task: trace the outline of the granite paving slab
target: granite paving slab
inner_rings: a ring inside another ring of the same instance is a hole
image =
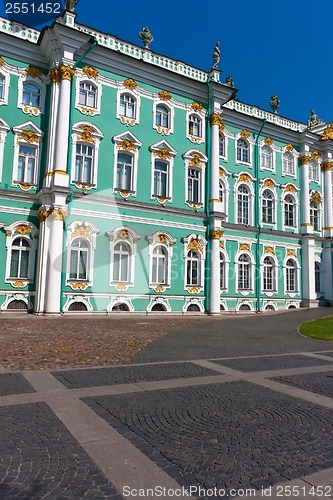
[[[95,465],[66,428],[45,403],[38,403],[0,408],[0,440],[1,444],[0,465],[0,497],[8,499],[14,498],[35,499],[48,498],[53,499],[106,498],[114,500],[118,500],[122,498]]]
[[[218,375],[218,373],[210,369],[204,368],[189,362],[179,363],[156,364],[144,366],[135,366],[113,367],[93,369],[67,370],[52,373],[55,377],[69,389],[131,383],[146,381],[156,381],[172,379]]]
[[[250,372],[272,370],[279,369],[304,367],[325,365],[329,364],[329,361],[317,358],[295,354],[296,355],[288,355],[260,357],[253,357],[233,359],[225,359],[221,360],[211,359],[210,361],[217,364],[245,372]],[[332,362],[333,364],[333,357]]]
[[[22,374],[16,373],[7,373],[3,374],[0,374],[0,396],[4,396],[18,394],[23,394],[32,393],[36,392],[30,384],[25,378]]]
[[[332,372],[318,373],[304,374],[289,376],[274,377],[272,379],[295,387],[328,397],[333,397],[333,369]]]
[[[85,399],[86,403],[141,451],[154,461],[182,485],[199,484],[208,489],[216,486],[223,489],[252,487],[260,488],[264,485],[271,485],[333,466],[333,414],[329,409],[243,381],[224,384],[213,384],[209,386],[172,389],[127,395],[106,396]]]

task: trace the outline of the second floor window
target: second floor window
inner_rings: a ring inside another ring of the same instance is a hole
[[[1,75],[0,76],[0,99],[4,99],[5,82],[5,78]]]
[[[125,117],[134,119],[136,116],[136,102],[134,98],[131,95],[127,94],[122,94],[120,97],[120,115],[124,116]]]
[[[133,156],[128,154],[119,152],[117,160],[117,167],[116,184],[115,188],[121,190],[132,191],[133,183]]]
[[[168,169],[169,165],[165,162],[157,160],[155,160],[154,167],[154,177],[153,196],[165,198],[169,196],[168,189]]]
[[[201,201],[201,170],[196,168],[193,168],[189,167],[188,170],[188,199],[187,201],[195,203],[200,203]]]
[[[295,225],[296,220],[295,207],[295,203],[294,198],[290,195],[286,195],[284,201],[284,222],[285,226],[287,226],[294,227]]]
[[[39,107],[40,105],[40,88],[35,85],[31,83],[24,83],[23,85],[22,100],[22,104],[29,106],[35,107]]]
[[[79,97],[79,104],[85,106],[96,108],[97,102],[97,89],[91,84],[87,82],[81,82],[80,84]]]
[[[318,205],[316,202],[311,202],[310,205],[310,223],[312,224],[313,228],[315,231],[319,231],[320,229],[320,217],[319,215],[320,213]]]
[[[283,156],[283,173],[291,175],[294,175],[295,173],[295,164],[293,155],[289,152],[285,152]]]
[[[224,157],[225,155],[225,138],[223,134],[221,132],[219,135],[219,156]]]
[[[250,257],[245,254],[240,255],[240,256],[238,260],[238,289],[241,290],[247,290],[251,288],[251,264]]]
[[[249,202],[250,204],[249,196],[249,192],[248,188],[244,185],[240,185],[238,189],[237,196],[237,223],[240,224],[249,224]]]
[[[19,144],[19,152],[17,170],[17,179],[14,179],[18,182],[21,182],[29,184],[35,184],[35,176],[37,160],[37,147]]]
[[[161,105],[157,105],[156,109],[156,113],[155,122],[156,126],[166,128],[170,128],[170,110],[165,106]]]
[[[190,115],[189,120],[189,134],[195,137],[199,137],[200,139],[202,136],[202,123],[201,118],[195,115]]]
[[[75,170],[75,177],[74,181],[90,184],[92,183],[93,165],[93,160],[94,150],[92,146],[81,144],[76,144]]]
[[[272,192],[268,190],[265,190],[262,195],[262,222],[269,223],[273,223],[274,221],[274,211],[273,213],[274,205],[274,201]]]
[[[237,161],[239,161],[249,163],[249,145],[246,140],[242,139],[238,139],[237,144]]]
[[[13,241],[11,249],[10,272],[10,278],[28,279],[29,260],[30,250],[30,245],[27,239],[19,237]]]
[[[309,163],[309,180],[315,181],[319,181],[319,169],[318,164],[315,160],[311,160]]]
[[[271,169],[269,170],[273,169],[273,156],[272,149],[268,146],[263,146],[261,153],[261,166],[262,168]]]

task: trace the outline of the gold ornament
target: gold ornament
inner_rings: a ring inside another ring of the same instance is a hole
[[[196,287],[190,287],[192,288],[188,288],[187,291],[190,293],[196,294],[199,293],[200,289]]]
[[[97,78],[99,74],[98,70],[88,65],[84,67],[82,71],[90,80],[92,78],[97,79]]]
[[[9,231],[6,231],[6,235],[7,237],[11,237],[12,235],[13,234]]]
[[[59,69],[57,68],[52,68],[49,72],[49,78],[52,84],[57,83],[61,81]]]
[[[314,150],[311,154],[311,158],[314,159],[319,159],[320,157],[320,152],[319,154],[318,150]]]
[[[264,142],[265,144],[266,145],[271,146],[273,144],[273,140],[269,137],[267,137]]]
[[[67,211],[63,209],[59,208],[53,208],[51,212],[51,213],[54,217],[54,220],[59,220],[64,221],[67,215]]]
[[[69,283],[70,287],[74,290],[84,290],[88,287],[88,283],[81,282],[78,282],[74,283]]]
[[[160,285],[159,285],[154,289],[156,293],[157,292],[161,292],[163,293],[166,289],[164,286]]]
[[[243,243],[239,245],[239,251],[247,251],[251,252],[251,250],[250,245],[246,243]]]
[[[160,148],[160,149],[155,152],[154,151],[154,156],[163,159],[170,159],[172,156],[169,150],[165,148]]]
[[[304,155],[299,157],[299,161],[301,166],[305,165],[309,163],[311,159],[311,156],[307,155]]]
[[[295,250],[291,249],[288,249],[287,252],[287,256],[292,256],[296,257],[296,253]]]
[[[2,67],[5,63],[5,62],[1,56],[0,57],[0,67]]]
[[[210,239],[212,240],[216,240],[214,239],[218,240],[223,236],[223,232],[220,230],[211,230],[210,233]]]
[[[286,151],[290,151],[290,152],[294,151],[294,146],[291,144],[289,144],[285,147]]]
[[[219,247],[222,249],[225,249],[224,243],[220,241],[219,243]]]
[[[19,225],[15,228],[15,232],[21,234],[23,236],[24,236],[31,233],[31,230],[29,226],[25,225],[21,224],[23,225]]]
[[[264,187],[274,188],[274,183],[272,179],[266,179],[263,184],[263,188]]]
[[[127,286],[123,284],[120,284],[115,287],[117,289],[115,290],[121,291],[125,291],[127,290]]]
[[[156,236],[155,241],[158,243],[167,243],[167,236],[165,234],[161,233],[160,234]]]
[[[58,69],[60,81],[65,80],[71,81],[74,75],[75,75],[75,71],[71,66],[62,64]]]
[[[80,130],[81,128],[82,132],[81,136],[78,137],[78,139],[83,141],[88,142],[95,144],[95,140],[93,139],[92,134],[94,131],[93,127],[92,127],[88,125],[80,125]]]
[[[40,222],[44,222],[48,217],[50,214],[50,210],[44,209],[40,209],[37,213],[36,215],[38,219]]]
[[[31,130],[23,130],[21,134],[19,135],[18,136],[18,140],[24,140],[25,142],[34,143],[39,143],[40,141],[38,136],[37,133]]]
[[[249,174],[241,174],[238,179],[238,182],[241,182],[250,183],[250,179],[248,175]]]
[[[221,167],[219,167],[219,177],[221,177],[225,176],[225,170]]]
[[[222,114],[220,114],[213,112],[210,117],[210,122],[211,126],[216,125],[218,126],[220,131],[221,131],[224,129],[224,125],[222,122],[223,118]]]
[[[295,187],[291,184],[288,184],[285,189],[286,192],[290,192],[294,193],[296,191]]]
[[[117,149],[119,149],[127,151],[134,151],[138,148],[134,145],[134,142],[126,139],[125,139],[119,144],[116,145]]]
[[[271,246],[267,246],[266,248],[265,246],[264,253],[264,254],[269,253],[274,254],[275,256],[275,251],[273,247]]]
[[[198,113],[202,113],[201,112],[203,108],[203,107],[200,103],[194,102],[193,102],[191,106],[191,109],[196,112]]]
[[[189,243],[188,245],[188,249],[192,249],[201,251],[202,253],[203,249],[198,239],[193,238]]]
[[[40,69],[36,67],[30,66],[26,68],[25,72],[25,76],[28,76],[34,79],[38,77],[41,81],[43,75]]]
[[[240,135],[241,137],[246,139],[247,138],[250,136],[249,132],[245,129],[243,129],[240,133]]]
[[[192,157],[191,161],[189,162],[189,166],[202,167],[201,162],[201,155],[198,153],[192,153],[191,157]]]
[[[120,239],[124,240],[128,238],[129,238],[129,233],[127,229],[120,229],[122,230],[118,231],[117,235]]]
[[[71,237],[72,241],[75,237],[82,237],[91,240],[92,237],[90,233],[87,228],[82,225],[80,226],[78,226],[72,234]]]
[[[166,101],[171,99],[172,97],[170,93],[166,90],[164,90],[158,93],[160,99]]]
[[[134,90],[138,85],[132,78],[127,78],[123,83],[123,84],[126,88],[130,90]]]
[[[319,192],[317,191],[311,196],[310,201],[318,204],[320,204],[322,202],[322,198]]]
[[[321,135],[321,140],[326,140],[333,139],[333,123],[330,123],[325,129]]]
[[[129,191],[123,189],[122,188],[119,192],[122,197],[124,198],[128,197],[130,193],[129,192]]]
[[[14,287],[17,288],[22,288],[26,286],[27,284],[20,280],[18,280],[10,284]]]
[[[325,161],[321,163],[321,170],[322,172],[329,171],[333,169],[333,161]]]

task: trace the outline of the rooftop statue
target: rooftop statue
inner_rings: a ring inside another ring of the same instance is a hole
[[[78,0],[66,0],[66,5],[65,7],[67,11],[75,12],[74,11],[76,6],[78,2]]]
[[[220,61],[220,50],[219,48],[220,42],[217,42],[214,48],[213,55],[213,64],[212,69],[217,69],[218,65]]]
[[[308,119],[307,125],[310,129],[318,125],[319,125],[323,124],[323,121],[319,119],[314,110],[310,110],[310,116]]]
[[[139,37],[142,41],[144,43],[144,47],[145,49],[149,49],[149,45],[151,44],[154,39],[154,38],[151,33],[148,26],[144,26],[146,27],[143,27],[141,32],[139,33]]]
[[[234,88],[234,84],[233,77],[231,76],[227,76],[225,81],[225,85],[230,87],[233,88]]]
[[[271,98],[270,105],[274,113],[276,113],[278,112],[278,108],[280,104],[280,101],[277,95],[272,95]]]

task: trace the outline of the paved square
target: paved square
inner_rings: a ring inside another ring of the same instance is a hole
[[[218,375],[218,373],[212,370],[195,365],[189,362],[179,363],[156,364],[144,366],[131,366],[76,370],[53,372],[52,374],[69,389],[131,383],[143,381],[159,381],[161,380]]]
[[[78,499],[83,497],[104,498],[115,500],[120,500],[121,498],[66,428],[45,403],[0,407],[0,418],[1,422],[0,431],[1,452],[0,465],[0,498],[17,498],[38,499],[46,497],[52,499]]]
[[[332,372],[305,374],[289,376],[275,377],[272,379],[274,380],[300,388],[324,396],[329,397],[333,397],[333,370]]]
[[[250,372],[271,370],[293,368],[326,365],[330,363],[328,360],[322,360],[313,357],[298,355],[281,355],[277,356],[253,357],[235,359],[225,359],[221,360],[211,359],[211,362],[224,366],[245,372]],[[333,357],[332,362],[333,364]]]
[[[16,394],[21,394],[34,393],[35,391],[29,383],[22,374],[16,373],[8,373],[6,374],[0,374],[0,396],[4,396]]]
[[[333,415],[331,410],[242,381],[199,387],[192,387],[137,394],[98,397],[85,400],[96,412],[181,484],[197,481],[207,488],[259,487],[298,477],[305,474],[333,466]]]

